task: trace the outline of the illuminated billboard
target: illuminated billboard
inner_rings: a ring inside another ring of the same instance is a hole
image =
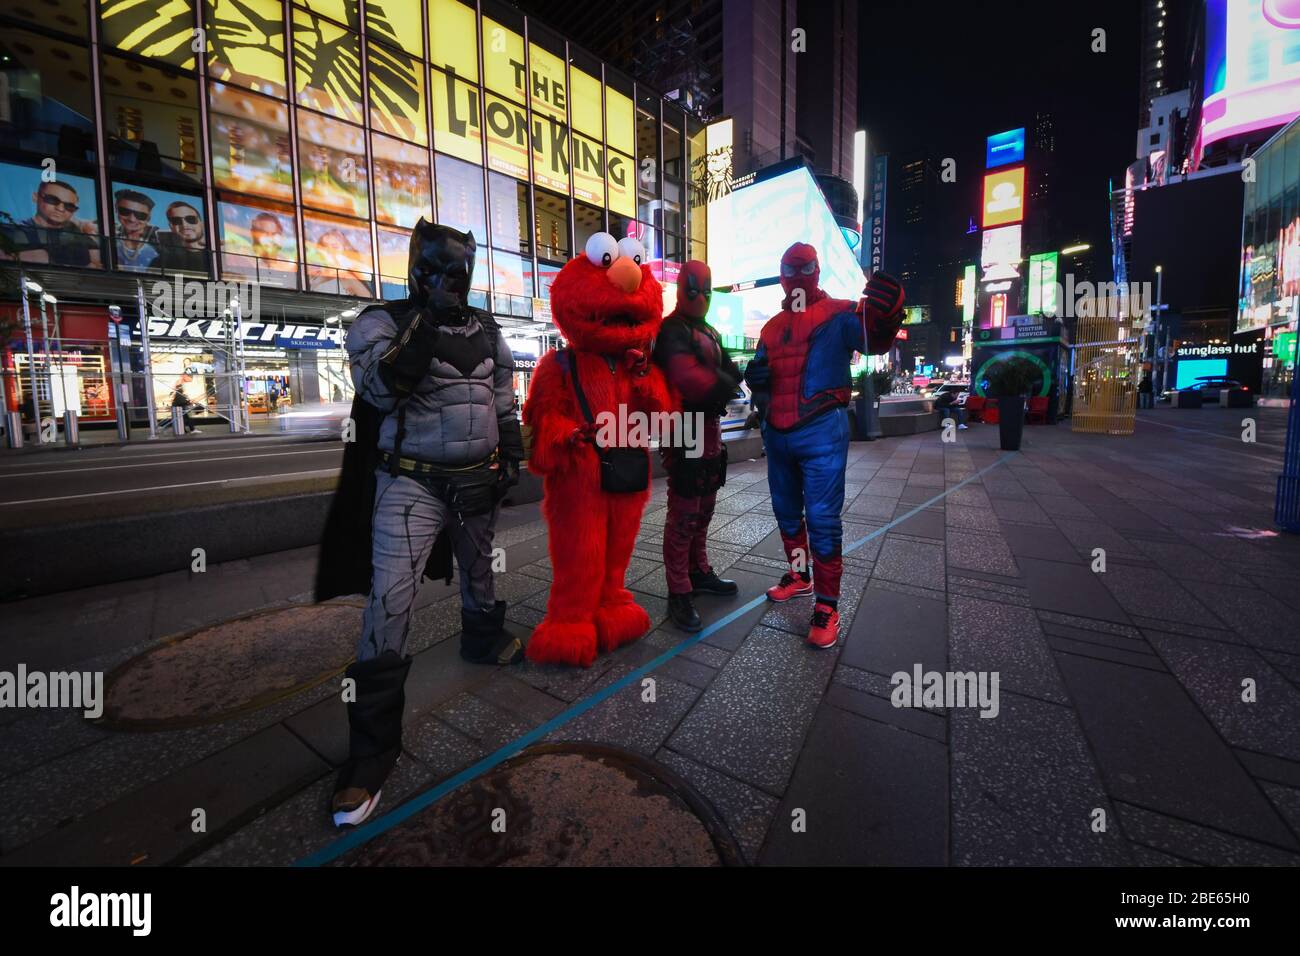
[[[1053,252],[1030,256],[1029,266],[1029,293],[1028,314],[1040,314],[1052,316],[1057,315],[1057,305],[1056,296],[1059,253]]]
[[[985,174],[983,187],[982,224],[985,229],[1023,221],[1024,216],[1024,199],[1025,171],[1022,166],[1011,170]]]
[[[1192,155],[1198,162],[1205,148],[1217,141],[1258,130],[1280,126],[1300,115],[1300,7],[1292,0],[1209,0],[1206,6],[1204,96],[1202,104],[1201,125]]]
[[[1021,254],[1022,227],[1018,224],[985,231],[982,236],[981,265],[984,269],[982,281],[987,282],[1006,279],[1016,279],[1020,277],[1019,266]]]
[[[1023,161],[1025,156],[1025,128],[1019,128],[988,136],[986,144],[986,169]]]
[[[797,240],[812,244],[818,251],[822,289],[834,297],[857,301],[865,284],[863,271],[810,172],[803,166],[733,191],[709,203],[709,258],[715,286],[758,286],[746,290],[745,335],[756,338],[763,322],[779,311],[782,292],[778,283],[780,259],[787,247]]]
[[[968,327],[972,325],[976,309],[977,283],[977,268],[973,265],[967,265],[964,270],[962,285],[962,296],[961,300],[963,324]]]

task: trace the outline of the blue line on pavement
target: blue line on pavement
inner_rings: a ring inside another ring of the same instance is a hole
[[[453,776],[380,817],[349,832],[293,864],[299,867],[311,867],[323,865],[378,836],[430,806],[449,793],[487,772],[574,718],[588,711],[697,643],[765,603],[767,595],[761,594],[620,679],[602,688]],[[842,549],[842,553],[850,553],[1009,460],[1017,453],[1011,451],[979,471]]]

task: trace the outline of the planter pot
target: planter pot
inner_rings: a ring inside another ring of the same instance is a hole
[[[1024,426],[1025,398],[1021,396],[1004,396],[997,398],[999,422],[1000,446],[1002,450],[1011,451],[1019,450]]]

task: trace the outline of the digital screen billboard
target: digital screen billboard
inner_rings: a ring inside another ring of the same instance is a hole
[[[1028,313],[1032,315],[1036,314],[1057,315],[1056,290],[1059,254],[1053,252],[1034,255],[1030,256],[1029,271],[1029,294]]]
[[[1285,124],[1300,114],[1300,7],[1292,0],[1211,0],[1206,4],[1204,95],[1195,159],[1211,144],[1222,139]]]
[[[1019,278],[1019,264],[1021,257],[1022,227],[1018,224],[985,231],[982,236],[981,265],[984,269],[982,281]]]
[[[1181,389],[1188,388],[1195,384],[1198,378],[1213,376],[1227,376],[1227,359],[1179,359],[1176,364],[1176,388]]]
[[[986,143],[986,168],[990,168],[1020,162],[1025,158],[1025,128],[1019,128],[988,136]]]
[[[1024,201],[1025,171],[1023,167],[987,174],[984,178],[983,189],[982,224],[985,229],[1022,221],[1024,217]]]
[[[833,297],[857,301],[864,286],[863,268],[844,237],[813,177],[803,166],[734,191],[710,203],[709,256],[715,287],[771,281],[759,297],[768,319],[779,310],[782,296],[778,281],[781,255],[795,240],[810,243],[818,250],[822,288]],[[756,327],[748,293],[746,299],[745,335],[756,336],[761,323]],[[779,223],[781,228],[768,228],[771,223]]]

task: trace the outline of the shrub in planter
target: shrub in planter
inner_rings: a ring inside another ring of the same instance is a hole
[[[1023,431],[1026,394],[1038,380],[1040,372],[1037,366],[1028,360],[1017,356],[993,364],[987,375],[989,396],[997,399],[999,417],[1000,445],[1003,450],[1019,450]]]

